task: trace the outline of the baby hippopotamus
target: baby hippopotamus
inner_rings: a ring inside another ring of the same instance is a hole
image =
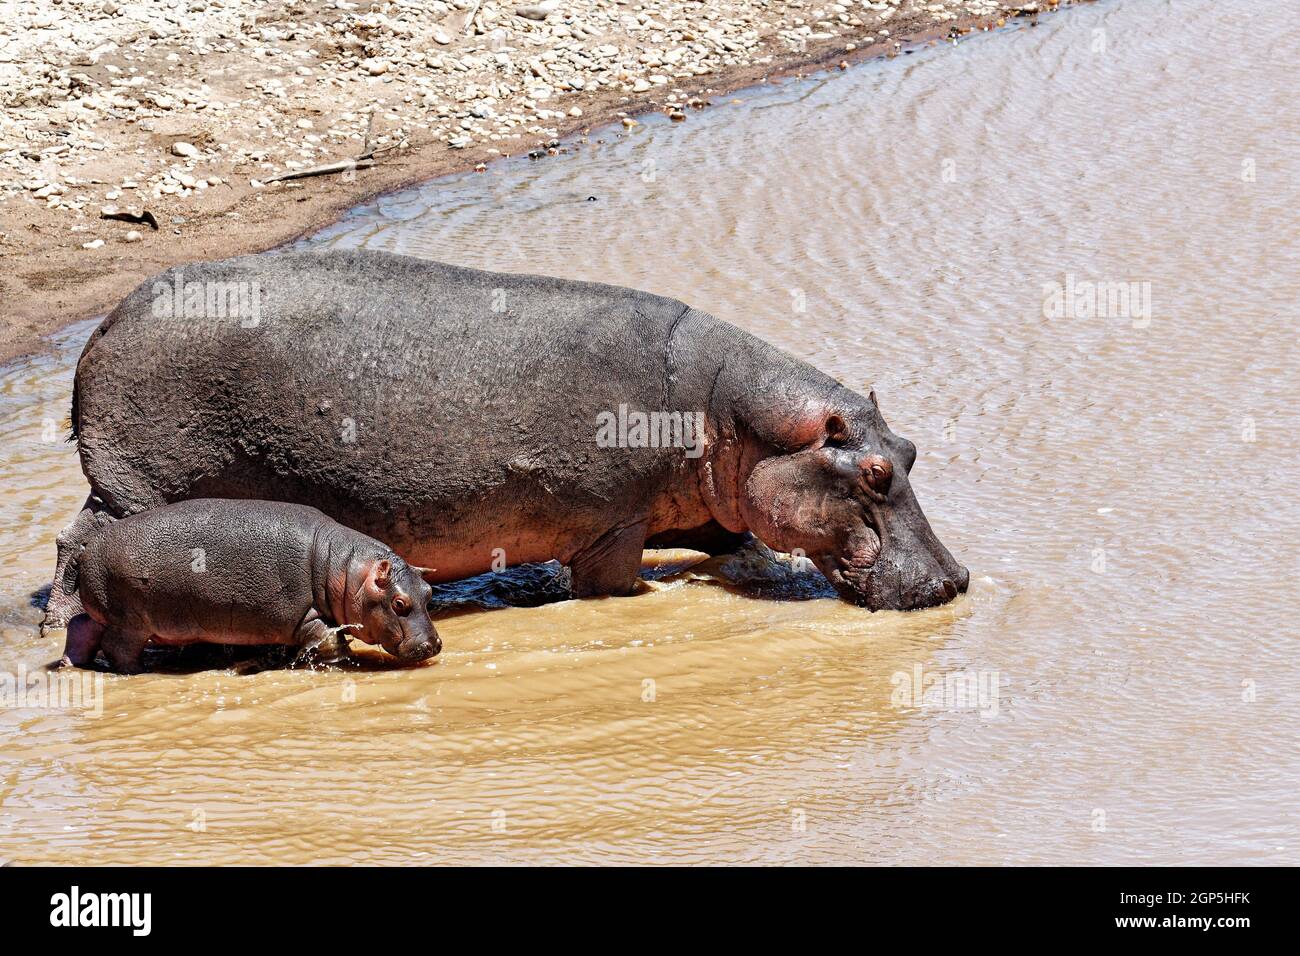
[[[78,590],[85,613],[70,621],[62,665],[90,666],[100,648],[118,673],[139,673],[145,646],[208,643],[232,645],[285,645],[332,660],[345,653],[347,631],[403,660],[418,661],[437,655],[442,645],[429,613],[431,589],[422,576],[432,570],[410,566],[383,543],[334,521],[315,508],[289,503],[247,500],[193,499],[129,516],[106,526],[89,539],[78,554],[70,584]]]

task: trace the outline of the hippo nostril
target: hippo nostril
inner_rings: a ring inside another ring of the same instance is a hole
[[[952,600],[957,595],[957,586],[950,580],[944,580],[942,583],[943,592],[945,596],[945,600]]]

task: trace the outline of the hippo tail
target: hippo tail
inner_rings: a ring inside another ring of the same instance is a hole
[[[61,581],[56,583],[65,594],[76,594],[79,588],[80,568],[80,561],[85,548],[81,548],[70,557],[67,564]]]
[[[82,363],[101,337],[124,316],[126,304],[139,295],[149,284],[149,280],[142,284],[116,308],[106,316],[100,324],[91,334],[84,345],[74,373],[72,395],[69,416],[70,426],[67,442],[76,442],[80,436],[80,407],[79,393],[82,367]]]
[[[69,420],[70,424],[67,442],[74,443],[78,441],[79,435],[78,423],[79,419],[78,377],[74,375],[74,380],[69,415]]]

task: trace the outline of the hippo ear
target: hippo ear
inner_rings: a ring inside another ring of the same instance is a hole
[[[411,565],[410,568],[427,582],[432,583],[431,579],[434,575],[437,569],[430,567],[424,567]]]
[[[385,590],[389,587],[391,571],[391,562],[387,559],[381,559],[376,564],[373,571],[373,579],[375,587],[381,590]]]
[[[879,406],[876,394],[873,388],[869,392],[868,397],[876,411],[879,412]]]
[[[849,437],[849,428],[843,417],[838,414],[833,413],[828,416],[825,425],[826,434],[825,445],[838,446],[844,443]]]

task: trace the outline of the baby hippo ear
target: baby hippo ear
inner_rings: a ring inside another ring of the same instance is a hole
[[[378,591],[386,591],[389,586],[391,578],[391,562],[387,559],[380,559],[373,567],[371,575],[372,584]]]
[[[433,583],[431,580],[437,569],[430,567],[425,567],[410,565],[411,570],[418,574],[421,578],[427,582]]]

